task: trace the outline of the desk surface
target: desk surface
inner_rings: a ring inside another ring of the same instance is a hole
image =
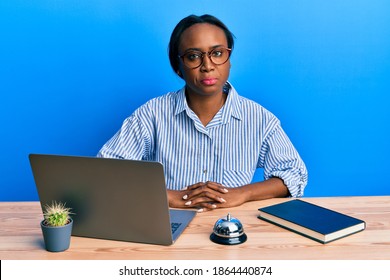
[[[174,245],[166,246],[143,244],[77,237],[72,237],[70,247],[67,251],[59,253],[48,253],[44,248],[40,224],[42,218],[41,209],[38,202],[0,202],[0,259],[4,260],[9,259],[18,260],[43,259],[138,259],[142,260],[153,259],[181,259],[185,260],[198,259],[203,260],[220,259],[272,259],[276,260],[295,259],[390,259],[390,195],[381,197],[344,197],[322,198],[303,198],[303,200],[338,211],[366,221],[366,229],[358,233],[324,245],[310,239],[261,220],[257,218],[258,208],[282,202],[288,199],[272,199],[247,203],[239,207],[227,209],[219,209],[209,212],[199,213]],[[209,239],[215,220],[225,216],[229,212],[241,221],[249,239],[241,245],[227,246],[212,243]]]

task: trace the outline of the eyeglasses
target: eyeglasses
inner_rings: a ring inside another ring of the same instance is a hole
[[[182,60],[184,65],[189,68],[193,69],[197,68],[202,65],[204,60],[204,56],[207,55],[213,64],[217,65],[221,65],[227,62],[229,58],[231,53],[231,49],[222,47],[218,47],[213,49],[208,52],[197,51],[195,50],[190,50],[179,56]]]

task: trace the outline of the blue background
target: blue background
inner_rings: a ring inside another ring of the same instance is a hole
[[[236,36],[236,46],[232,56],[231,81],[240,94],[258,102],[278,116],[283,126],[304,160],[309,170],[309,181],[305,196],[389,195],[388,167],[390,135],[389,115],[390,89],[390,2],[375,0],[280,1],[272,0],[247,1],[243,0],[219,1],[140,1],[18,0],[0,0],[0,7],[0,150],[0,201],[38,200],[28,160],[28,153],[46,153],[94,156],[102,145],[116,132],[124,118],[148,99],[182,87],[184,82],[171,71],[167,54],[167,46],[171,32],[179,20],[188,15],[210,13],[223,20]]]

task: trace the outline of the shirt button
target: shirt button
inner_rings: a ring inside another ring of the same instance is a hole
[[[207,174],[207,170],[206,169],[202,171],[204,172],[202,173]]]

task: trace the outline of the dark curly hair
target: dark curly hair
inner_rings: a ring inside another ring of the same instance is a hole
[[[173,31],[171,35],[169,44],[168,48],[170,63],[175,73],[182,77],[179,71],[179,59],[178,55],[179,47],[181,36],[185,30],[193,25],[200,23],[206,23],[217,26],[223,30],[225,34],[227,39],[228,47],[233,50],[234,44],[234,36],[226,26],[225,24],[215,17],[207,14],[200,16],[192,15],[188,16],[180,21],[176,26]]]

